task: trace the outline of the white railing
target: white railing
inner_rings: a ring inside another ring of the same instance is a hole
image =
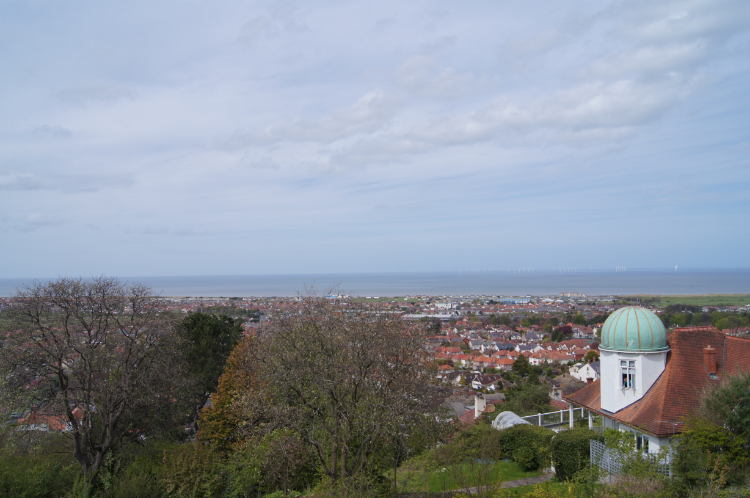
[[[521,417],[522,419],[534,425],[545,426],[562,425],[566,423],[570,424],[570,419],[571,411],[568,409],[557,411]],[[573,420],[580,420],[585,418],[584,408],[580,407],[572,409]],[[580,413],[580,417],[576,417],[576,412]]]

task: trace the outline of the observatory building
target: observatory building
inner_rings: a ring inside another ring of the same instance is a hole
[[[681,432],[685,415],[699,406],[701,389],[711,383],[719,383],[724,376],[750,370],[750,340],[725,335],[713,327],[695,327],[677,328],[668,334],[658,316],[643,307],[625,307],[614,312],[603,324],[600,347],[601,379],[564,398],[572,406],[580,406],[603,417],[604,427],[630,431],[636,438],[638,448],[655,454],[662,447],[670,445],[669,438]]]

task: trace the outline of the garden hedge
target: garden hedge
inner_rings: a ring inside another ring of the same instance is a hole
[[[576,473],[586,468],[590,465],[590,440],[594,439],[600,441],[604,441],[604,437],[600,434],[587,428],[580,428],[571,430],[563,431],[555,435],[551,443],[551,456],[558,480],[561,481],[572,479]]]

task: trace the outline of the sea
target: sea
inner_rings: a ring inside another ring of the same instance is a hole
[[[570,292],[596,296],[646,294],[651,295],[740,294],[750,294],[750,269],[608,270],[560,270],[538,271],[522,270],[391,273],[362,273],[219,276],[163,276],[121,277],[125,282],[146,284],[162,297],[249,297],[292,296],[310,294],[327,295],[332,293],[363,297],[379,297],[425,295],[434,296],[552,296]],[[10,296],[35,279],[0,278],[0,297]],[[43,282],[55,279],[36,279]]]

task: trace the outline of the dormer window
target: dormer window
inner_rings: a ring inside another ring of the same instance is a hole
[[[635,389],[635,361],[629,360],[620,360],[621,372],[621,389]]]

